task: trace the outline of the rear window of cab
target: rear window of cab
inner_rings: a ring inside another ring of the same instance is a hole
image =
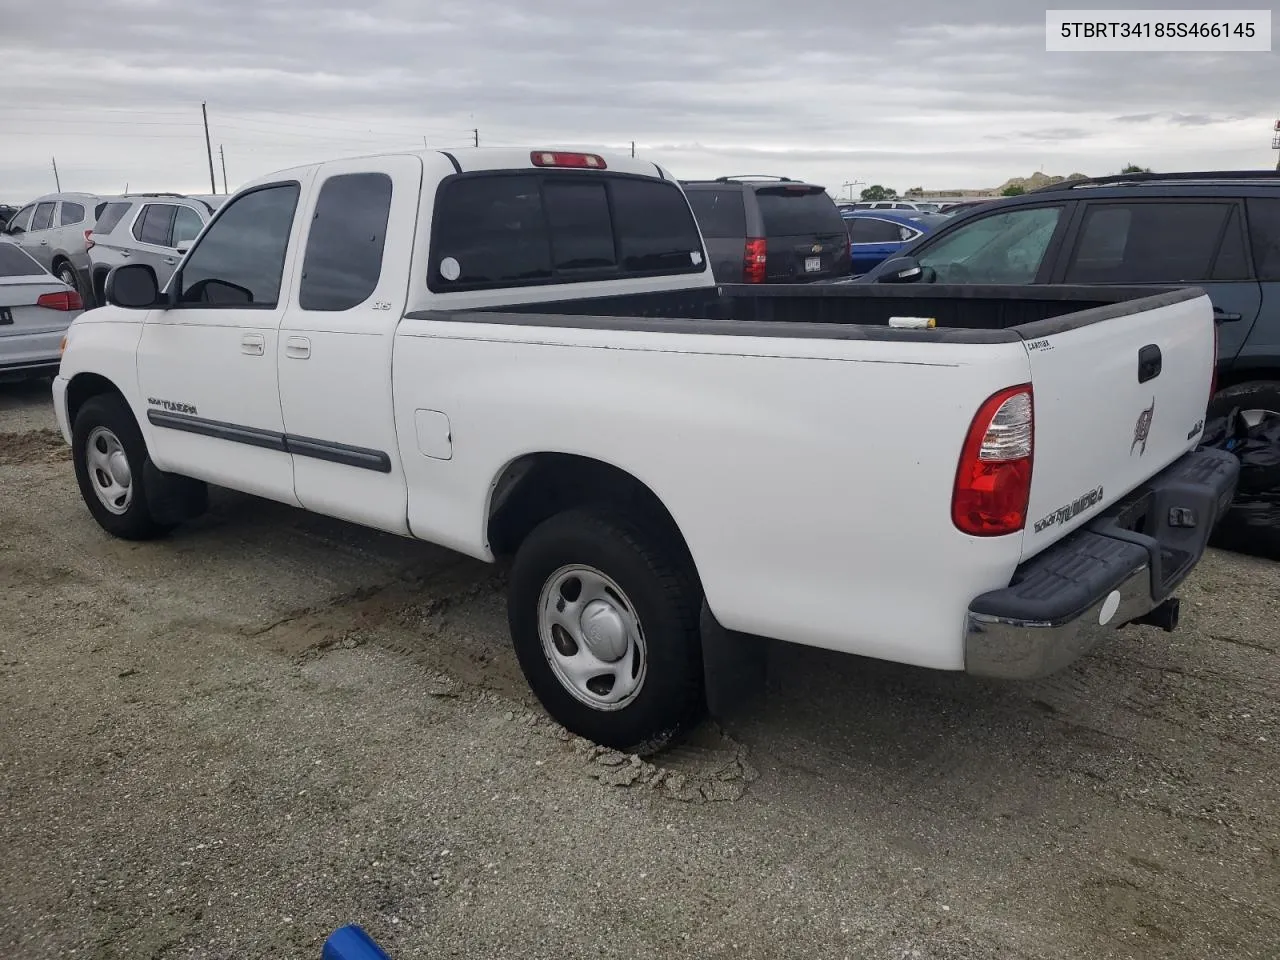
[[[706,269],[704,252],[695,221],[681,189],[668,181],[629,175],[559,171],[462,174],[444,180],[436,194],[427,287],[436,293],[699,273]]]

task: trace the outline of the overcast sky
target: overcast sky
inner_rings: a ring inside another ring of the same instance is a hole
[[[215,163],[224,146],[229,187],[291,164],[378,151],[469,144],[475,127],[482,145],[582,145],[636,148],[684,177],[764,172],[813,179],[838,192],[846,181],[933,188],[990,186],[1031,172],[1106,174],[1131,161],[1160,170],[1272,167],[1271,126],[1280,112],[1280,54],[1046,54],[1043,7],[1020,0],[916,0],[910,4],[728,0],[715,3],[528,0],[366,0],[365,4],[320,0],[0,0],[0,201],[21,202],[55,187],[49,158],[56,156],[63,189],[209,191],[209,177],[199,104],[207,100]]]

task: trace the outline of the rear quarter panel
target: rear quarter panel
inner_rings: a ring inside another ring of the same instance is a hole
[[[991,393],[1028,378],[1027,355],[1021,343],[985,345],[816,340],[515,326],[453,320],[405,319],[397,330],[393,374],[397,424],[409,484],[410,526],[415,535],[487,559],[486,524],[492,485],[510,462],[527,453],[562,452],[594,458],[621,468],[648,485],[668,507],[690,545],[713,613],[731,629],[936,668],[962,668],[962,629],[968,604],[975,594],[1006,584],[1018,560],[1020,537],[981,539],[962,535],[950,522],[950,502],[960,448],[974,412]],[[438,411],[448,418],[451,459],[425,457],[414,442],[417,411]]]

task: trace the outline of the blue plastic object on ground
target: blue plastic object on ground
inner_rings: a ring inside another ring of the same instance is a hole
[[[322,960],[390,960],[390,958],[359,925],[347,925],[337,930],[328,938],[323,947]]]

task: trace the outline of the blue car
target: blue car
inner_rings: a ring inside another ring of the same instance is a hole
[[[841,212],[850,238],[852,275],[857,276],[866,273],[883,261],[898,254],[903,248],[925,234],[950,221],[946,216],[907,210],[870,209]]]

